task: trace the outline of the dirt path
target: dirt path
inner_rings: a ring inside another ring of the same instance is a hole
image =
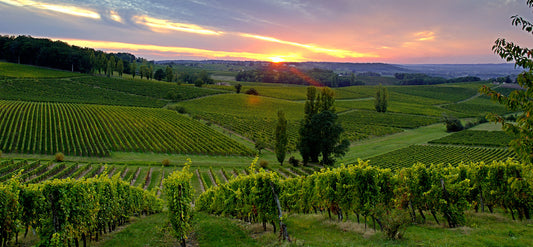
[[[129,168],[126,168],[123,173],[122,173],[120,177],[121,177],[122,181],[124,179],[126,175],[129,170]]]
[[[133,178],[130,183],[130,186],[133,186],[135,183],[140,173],[140,169],[141,171],[140,167],[139,167],[136,172]]]
[[[299,174],[294,171],[293,172],[293,168],[286,168],[286,170],[292,174],[294,176],[301,176]]]
[[[274,172],[276,172],[282,176],[282,177],[286,178],[290,177],[289,176],[280,170],[279,169]]]
[[[159,186],[159,190],[157,192],[157,196],[159,197],[161,195],[163,187],[163,183],[165,176],[165,171],[162,171],[162,174]]]
[[[203,182],[202,184],[202,180],[200,176],[199,171],[197,168],[195,171],[197,177],[199,181],[200,187],[203,193],[204,192],[206,191],[206,187],[205,189]]]
[[[229,180],[226,176],[222,171],[221,168],[219,171],[222,176],[222,178],[225,180],[226,184]]]
[[[214,174],[210,171],[212,170],[209,170],[208,175],[209,176],[211,180],[213,185],[216,186],[218,186],[218,184],[217,184],[215,179],[214,178]]]
[[[151,181],[152,175],[153,167],[150,167],[149,171],[148,172],[147,176],[145,180],[145,183],[143,187],[144,191],[145,189],[146,191],[151,183]]]
[[[76,178],[77,180],[82,178],[86,176],[88,172],[89,173],[92,169],[93,168],[89,165],[87,166],[88,168],[84,171]]]

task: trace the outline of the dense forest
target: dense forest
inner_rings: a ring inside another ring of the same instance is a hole
[[[70,70],[75,72],[88,73],[102,72],[106,74],[111,71],[117,71],[120,75],[123,73],[131,74],[132,70],[137,70],[137,66],[131,65],[137,63],[143,64],[149,69],[149,62],[141,58],[137,58],[133,55],[128,53],[108,53],[90,48],[84,48],[70,45],[61,41],[53,41],[49,39],[41,38],[34,38],[30,36],[0,36],[0,58],[14,63],[42,66],[65,70]]]

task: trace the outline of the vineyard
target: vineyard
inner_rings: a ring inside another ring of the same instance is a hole
[[[503,105],[497,104],[493,102],[487,97],[477,97],[477,98],[464,102],[442,106],[446,109],[464,114],[466,116],[479,116],[483,117],[487,115],[485,114],[492,113],[502,114],[511,113]]]
[[[278,222],[281,230],[285,220],[295,214],[309,214],[326,211],[330,219],[335,215],[338,221],[344,221],[350,216],[355,214],[358,223],[373,224],[374,229],[380,229],[391,239],[397,238],[399,234],[403,234],[402,229],[395,226],[412,222],[424,223],[429,220],[429,214],[438,225],[442,219],[449,228],[462,226],[466,224],[465,210],[485,211],[485,206],[492,214],[497,208],[509,210],[512,218],[530,219],[533,208],[530,203],[533,198],[533,189],[531,167],[511,160],[501,162],[461,164],[457,166],[445,165],[426,165],[419,163],[407,168],[403,168],[394,173],[389,169],[382,169],[371,166],[366,162],[359,161],[358,164],[323,170],[312,175],[292,178],[280,178],[277,174],[261,170],[254,173],[255,167],[251,166],[249,175],[236,177],[224,185],[210,188],[199,196],[196,206],[198,210],[218,215],[238,218],[244,221],[261,223],[266,231],[266,223],[271,223],[275,233]],[[288,216],[282,217],[280,207],[286,212],[293,212]]]
[[[428,142],[434,144],[453,144],[458,145],[481,146],[506,147],[513,138],[510,134],[502,131],[492,131],[470,130],[464,130],[442,138]]]
[[[42,183],[28,185],[20,183],[16,176],[0,186],[0,204],[2,208],[0,216],[3,220],[0,226],[0,242],[2,246],[7,246],[8,241],[15,237],[18,241],[19,232],[23,231],[26,237],[29,230],[36,231],[41,239],[38,245],[49,246],[67,246],[73,244],[79,247],[79,242],[83,242],[84,247],[88,241],[97,240],[104,233],[114,231],[119,226],[129,221],[129,216],[144,214],[159,213],[162,209],[163,201],[157,198],[155,194],[136,187],[131,186],[115,177],[111,179],[106,176],[99,176],[95,178],[78,180],[69,179],[57,180],[49,180]]]
[[[135,95],[124,92],[111,90],[90,85],[77,83],[73,81],[78,79],[63,79],[8,79],[0,80],[0,99],[9,100],[17,100],[43,102],[74,103],[100,104],[107,105],[115,105],[136,106],[160,108],[167,104],[167,100],[158,99],[139,95]]]
[[[159,109],[73,104],[49,103],[39,103],[15,101],[0,101],[0,151],[12,153],[47,154],[62,152],[68,155],[107,157],[111,151],[206,154],[217,155],[249,155],[253,152],[240,144],[202,124],[168,110]]]
[[[369,158],[371,164],[383,168],[401,169],[399,168],[409,167],[418,162],[428,164],[449,164],[456,165],[462,162],[481,162],[490,163],[495,160],[500,161],[505,160],[510,157],[515,157],[514,153],[505,148],[494,148],[472,147],[455,146],[433,145],[413,145],[408,147],[397,150],[381,155]]]

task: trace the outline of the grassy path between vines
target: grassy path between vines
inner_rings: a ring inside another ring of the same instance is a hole
[[[292,242],[288,243],[279,243],[278,235],[273,233],[270,223],[265,233],[261,224],[250,224],[229,218],[211,215],[200,212],[194,212],[193,233],[187,242],[187,246],[529,246],[533,241],[533,221],[513,221],[510,216],[500,212],[495,214],[483,213],[476,213],[469,211],[466,215],[466,226],[450,229],[443,224],[437,225],[432,219],[425,223],[420,223],[412,225],[407,228],[403,239],[394,241],[386,239],[382,232],[372,230],[369,223],[367,230],[363,224],[358,224],[355,220],[355,216],[351,215],[349,221],[341,222],[328,219],[327,214],[312,214],[308,215],[290,214],[285,219]],[[164,213],[145,217],[139,218],[123,230],[107,236],[104,240],[90,246],[176,246],[177,243],[170,234],[170,228],[164,226],[169,223]]]

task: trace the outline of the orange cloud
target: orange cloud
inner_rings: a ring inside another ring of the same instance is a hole
[[[415,33],[414,35],[417,39],[417,41],[430,41],[435,40],[435,33],[431,31],[423,31],[421,32]]]
[[[123,23],[122,17],[115,11],[110,11],[110,18],[115,21],[118,22]]]
[[[219,35],[223,34],[223,32],[207,29],[197,25],[192,24],[180,23],[172,22],[168,20],[159,19],[146,16],[134,16],[133,18],[136,23],[150,27],[153,31],[160,32],[164,32],[170,30],[185,32],[200,34],[207,35]]]
[[[102,17],[98,13],[93,11],[77,7],[71,6],[66,6],[33,1],[29,0],[0,0],[0,2],[15,6],[22,7],[30,7],[38,9],[52,11],[70,15],[88,18],[96,19],[100,19]]]
[[[265,61],[269,61],[273,58],[280,59],[284,61],[307,61],[308,59],[299,54],[294,53],[284,54],[269,54],[246,52],[220,51],[185,47],[161,46],[145,44],[134,44],[118,42],[97,41],[68,39],[60,39],[72,45],[83,47],[90,47],[96,49],[100,49],[118,51],[155,51],[159,52],[172,53],[177,56],[182,55],[203,57],[212,58],[228,58],[249,59]]]
[[[350,57],[354,58],[369,57],[380,57],[375,54],[365,53],[361,53],[353,51],[346,50],[340,49],[335,49],[325,48],[314,45],[309,44],[305,44],[294,42],[282,40],[272,37],[257,35],[253,34],[241,33],[240,36],[250,38],[261,40],[269,42],[278,43],[298,47],[303,48],[315,53],[321,53],[340,58],[345,58]]]

